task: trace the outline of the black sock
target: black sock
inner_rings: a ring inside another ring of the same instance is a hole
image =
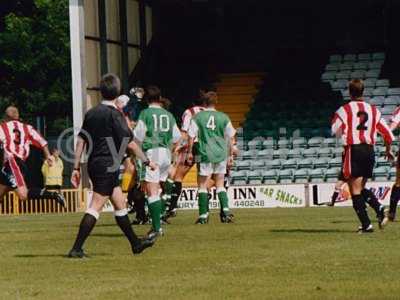
[[[207,205],[208,213],[210,210],[210,204],[209,206],[210,201],[212,198],[212,193],[210,192],[208,192]]]
[[[336,201],[339,195],[339,192],[335,190],[335,191],[332,196],[331,199],[331,203],[334,204],[335,204]]]
[[[397,205],[399,201],[400,197],[400,187],[393,185],[390,198],[390,213],[394,214],[396,213]]]
[[[171,196],[171,200],[170,204],[169,211],[171,211],[177,208],[178,201],[182,191],[182,182],[176,182],[175,181],[174,186]]]
[[[353,205],[353,207],[360,221],[363,228],[364,229],[366,229],[371,223],[371,222],[367,213],[365,201],[364,197],[361,195],[352,195]]]
[[[137,245],[140,244],[140,241],[134,232],[130,223],[129,216],[126,214],[122,216],[115,216],[115,218],[116,222],[125,235],[129,241],[132,247]]]
[[[136,219],[139,220],[144,220],[146,219],[145,204],[145,195],[137,186],[130,191],[133,203],[136,213]]]
[[[377,214],[379,213],[382,206],[381,204],[376,197],[374,193],[370,190],[365,188],[362,192],[362,195],[365,201],[371,206]]]
[[[135,202],[134,195],[134,188],[133,188],[129,190],[127,196],[127,201],[129,205],[133,207],[134,205],[134,200]]]
[[[73,246],[73,249],[78,250],[82,249],[82,247],[85,241],[90,234],[95,225],[97,220],[93,215],[87,213],[86,212],[81,221],[78,233],[75,242]]]
[[[56,199],[56,192],[50,192],[45,189],[35,188],[30,188],[28,191],[28,199],[47,199],[52,200]]]

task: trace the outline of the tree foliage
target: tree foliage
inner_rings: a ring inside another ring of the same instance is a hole
[[[68,120],[72,114],[69,35],[68,0],[35,0],[29,17],[17,11],[12,12],[5,16],[4,23],[4,29],[0,34],[0,109],[4,110],[5,106],[12,104],[18,105],[23,117],[31,121],[37,116],[45,116],[49,127],[50,131],[59,131],[63,125],[62,119]]]

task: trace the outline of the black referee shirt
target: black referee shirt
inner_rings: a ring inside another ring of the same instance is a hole
[[[122,113],[109,101],[103,101],[102,103],[91,109],[86,113],[82,127],[79,135],[89,146],[92,142],[92,150],[89,154],[89,164],[95,160],[96,164],[100,164],[104,166],[110,166],[114,160],[112,150],[107,139],[113,142],[116,151],[118,154],[121,146],[124,139],[132,140],[133,136]]]

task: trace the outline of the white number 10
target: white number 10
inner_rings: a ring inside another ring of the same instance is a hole
[[[167,115],[160,115],[159,114],[158,119],[156,114],[153,114],[154,127],[155,131],[168,132],[170,129],[170,121]]]

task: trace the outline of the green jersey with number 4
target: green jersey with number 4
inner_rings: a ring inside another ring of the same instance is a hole
[[[166,148],[170,149],[172,146],[180,136],[179,128],[177,128],[176,121],[172,114],[166,110],[160,107],[151,105],[140,113],[137,126],[135,127],[134,134],[142,143],[142,147],[144,151],[157,148]]]
[[[192,121],[193,122],[192,127],[198,127],[191,131],[193,136],[195,133],[198,138],[197,153],[200,157],[200,162],[205,163],[219,163],[227,159],[228,155],[228,146],[229,138],[232,137],[234,131],[230,119],[225,113],[209,109],[196,114]]]

